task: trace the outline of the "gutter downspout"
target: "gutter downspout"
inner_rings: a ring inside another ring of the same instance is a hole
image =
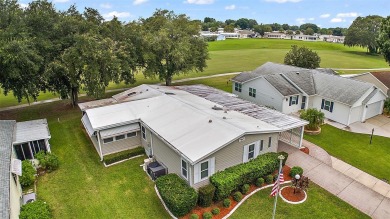
[[[103,158],[101,146],[100,135],[100,131],[98,131],[97,134],[99,147],[99,151],[100,151],[99,155],[101,159],[100,161],[103,161]]]

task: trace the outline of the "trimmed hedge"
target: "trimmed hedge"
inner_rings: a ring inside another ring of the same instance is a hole
[[[238,202],[240,202],[242,200],[243,196],[241,192],[238,191],[233,194],[233,199]]]
[[[249,184],[243,184],[245,185],[241,186],[241,193],[243,194],[247,194],[249,192],[250,186]]]
[[[32,219],[36,218],[43,219],[51,219],[52,217],[52,215],[49,207],[45,202],[38,200],[30,203],[28,203],[26,204],[21,207],[21,209],[19,217],[21,219]]]
[[[213,215],[217,215],[220,214],[220,210],[217,206],[217,208],[212,209],[212,211],[211,211]]]
[[[255,181],[257,182],[255,183],[257,187],[261,187],[262,185],[263,183],[264,185],[264,179],[263,178],[259,178]]]
[[[211,219],[213,216],[211,212],[204,212],[202,216],[203,218],[204,219]]]
[[[139,155],[146,153],[143,147],[138,147],[133,149],[117,153],[108,155],[103,157],[104,162],[106,165],[110,164],[123,160]]]
[[[264,179],[266,184],[270,184],[273,183],[274,177],[274,176],[270,174],[270,175],[265,176]]]
[[[301,176],[302,176],[303,172],[303,169],[302,168],[298,166],[295,166],[291,168],[290,172],[290,176],[294,178],[296,174],[297,176],[297,174]]]
[[[215,189],[214,185],[210,184],[209,184],[200,188],[199,187],[198,194],[198,202],[199,206],[204,207],[208,207],[212,204],[213,196],[214,198]]]
[[[225,208],[229,208],[231,204],[231,200],[229,198],[225,198],[223,201],[223,205]]]
[[[190,217],[190,219],[199,219],[199,215],[195,214],[191,214]]]
[[[222,171],[216,173],[210,177],[210,181],[216,188],[214,200],[221,200],[229,196],[233,191],[238,190],[241,185],[253,183],[257,178],[262,177],[271,173],[278,168],[279,164],[278,156],[281,154],[277,153],[272,153],[274,152],[261,155],[254,159],[249,162],[230,167]]]
[[[167,175],[157,178],[156,183],[157,188],[163,200],[168,208],[176,217],[180,217],[185,215],[191,211],[196,205],[198,197],[197,192],[191,187],[181,178],[175,174],[167,174]]]
[[[19,177],[20,183],[23,188],[27,187],[33,184],[35,180],[36,170],[33,166],[29,160],[26,160],[22,161],[22,176]]]
[[[39,151],[35,156],[38,161],[39,161],[39,165],[44,169],[49,172],[51,172],[59,168],[59,160],[57,156],[55,154],[43,151]]]

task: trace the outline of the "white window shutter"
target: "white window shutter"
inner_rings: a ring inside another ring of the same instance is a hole
[[[200,163],[196,164],[194,166],[194,183],[198,183],[200,180]]]
[[[247,144],[245,147],[244,145],[243,158],[243,163],[247,162],[248,160],[248,153],[249,147]]]
[[[215,170],[215,157],[213,157],[209,159],[209,177],[214,174]]]
[[[259,155],[260,147],[260,141],[257,141],[255,144],[254,158],[255,158]]]

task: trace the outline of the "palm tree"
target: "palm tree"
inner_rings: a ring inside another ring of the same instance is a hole
[[[309,109],[301,111],[300,116],[300,118],[308,121],[310,123],[304,127],[308,130],[316,131],[319,130],[321,124],[323,124],[324,120],[324,113],[316,109],[312,108],[310,109]]]

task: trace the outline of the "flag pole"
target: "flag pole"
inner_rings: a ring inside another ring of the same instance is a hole
[[[282,160],[285,158],[283,157],[285,156],[281,155],[279,156],[278,157],[278,158],[280,161],[278,174],[277,183],[277,192],[275,196],[273,212],[272,219],[275,219],[276,209],[278,196],[279,196],[280,179],[280,175],[282,168]]]

